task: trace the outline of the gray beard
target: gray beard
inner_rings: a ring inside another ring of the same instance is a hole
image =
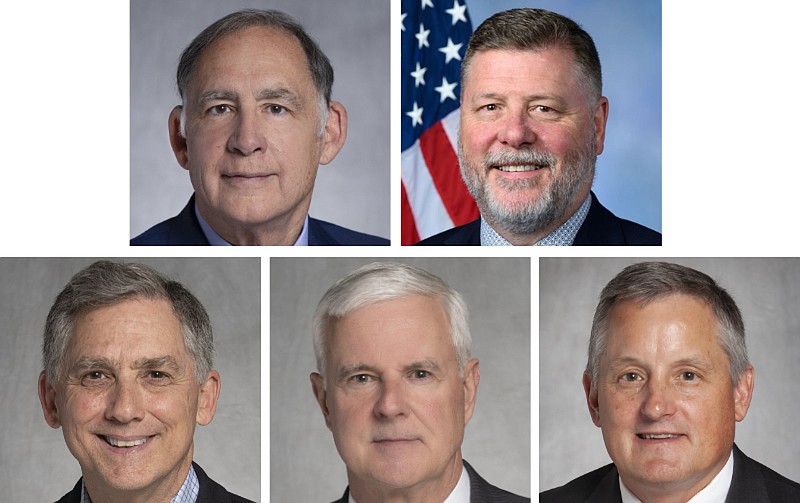
[[[481,215],[491,227],[505,230],[512,234],[523,235],[539,233],[565,217],[566,213],[575,202],[584,187],[592,184],[596,159],[594,135],[592,136],[584,151],[572,151],[565,156],[561,172],[557,176],[553,176],[551,186],[539,198],[522,203],[508,204],[494,194],[487,185],[486,180],[489,171],[499,164],[511,164],[548,166],[539,169],[555,169],[557,161],[553,155],[543,151],[531,149],[516,151],[491,152],[486,155],[478,169],[473,169],[464,158],[460,137],[458,144],[458,156],[463,180],[478,205]],[[498,188],[507,193],[529,189],[539,184],[538,179],[508,180],[498,178]]]

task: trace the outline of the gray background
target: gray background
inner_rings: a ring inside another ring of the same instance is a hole
[[[45,422],[37,394],[37,382],[41,367],[41,346],[44,323],[53,301],[72,275],[96,259],[85,258],[46,259],[4,258],[0,260],[0,318],[3,327],[0,342],[0,431],[3,440],[0,450],[0,484],[5,501],[54,501],[73,488],[80,475],[80,467],[66,447],[61,429],[53,430]],[[207,310],[213,325],[216,350],[215,366],[221,374],[222,389],[215,417],[210,425],[197,428],[195,436],[195,459],[211,477],[231,491],[258,502],[260,496],[260,260],[196,258],[166,259],[137,258],[133,259],[111,259],[144,263],[182,283],[197,297]]]
[[[181,52],[201,30],[223,16],[243,8],[279,9],[295,17],[318,43],[331,61],[335,75],[332,98],[343,103],[348,112],[349,126],[345,145],[333,162],[320,167],[310,210],[312,216],[365,232],[389,238],[389,181],[390,177],[389,136],[389,3],[369,0],[336,0],[334,10],[323,0],[272,0],[268,2],[252,0],[217,1],[213,0],[131,0],[130,125],[130,236],[135,236],[164,219],[175,216],[186,204],[192,191],[188,173],[177,163],[170,147],[167,126],[168,114],[180,101],[175,82],[175,73]]]
[[[800,259],[669,258],[664,260],[695,268],[711,276],[732,295],[743,314],[746,328],[749,357],[755,369],[755,387],[750,409],[743,422],[737,423],[736,442],[743,452],[793,480],[800,480],[800,443],[797,439],[797,419],[800,414],[797,385],[800,380],[800,315]],[[592,423],[586,404],[581,379],[584,370],[591,322],[600,292],[607,282],[627,265],[651,259],[601,259],[541,258],[540,263],[540,380],[539,384],[540,406],[540,491],[562,485],[576,477],[610,462],[599,429]]]
[[[271,430],[270,437],[271,501],[330,501],[340,497],[347,484],[346,471],[312,392],[309,375],[315,368],[311,331],[313,311],[323,294],[335,281],[360,266],[378,260],[403,262],[421,267],[439,276],[463,295],[471,311],[470,323],[473,340],[473,355],[480,359],[481,378],[475,412],[466,429],[462,453],[481,475],[491,483],[519,494],[530,495],[530,258],[498,259],[473,258],[469,259],[412,258],[394,259],[338,258],[310,258],[304,259],[272,258],[271,263],[271,319],[270,328]]]

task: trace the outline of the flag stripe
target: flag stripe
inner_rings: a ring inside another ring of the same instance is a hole
[[[430,170],[426,164],[417,140],[412,147],[402,152],[401,157],[402,181],[405,188],[410,209],[413,215],[418,233],[421,238],[429,236],[453,227],[453,223],[440,197],[431,177]]]

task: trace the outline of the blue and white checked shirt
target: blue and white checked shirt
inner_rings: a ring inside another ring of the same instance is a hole
[[[589,211],[591,204],[591,195],[589,195],[575,213],[563,224],[537,242],[534,246],[571,246]],[[481,217],[480,224],[480,238],[481,246],[512,246],[512,244],[499,235],[492,227],[487,224],[485,220]]]

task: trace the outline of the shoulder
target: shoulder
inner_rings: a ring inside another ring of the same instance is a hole
[[[756,491],[761,497],[765,491],[770,502],[777,503],[800,501],[800,484],[787,478],[759,462],[747,456],[739,450],[738,446],[734,446],[734,479],[731,486],[731,491],[742,497],[754,496]],[[763,490],[760,487],[763,480]]]
[[[608,497],[609,499],[601,499],[597,501],[614,501],[615,497],[613,492],[616,488],[616,499],[621,498],[617,485],[616,470],[613,464],[609,464],[579,477],[562,486],[540,493],[540,502],[565,503],[582,503],[588,500],[603,485],[609,486],[605,492],[612,492]]]
[[[471,494],[470,501],[478,503],[522,503],[531,502],[530,498],[520,496],[504,490],[492,485],[480,476],[468,462],[462,461],[466,469],[470,480],[470,490]]]
[[[592,193],[592,200],[590,209],[574,240],[574,245],[619,245],[660,246],[662,242],[661,234],[640,224],[618,217],[600,203],[596,196]]]
[[[77,483],[72,490],[59,499],[56,503],[80,503],[81,498],[82,494],[82,479],[79,479]]]
[[[229,492],[222,486],[210,478],[198,464],[193,462],[192,464],[196,473],[200,487],[198,496],[197,503],[255,503],[252,501]]]
[[[194,196],[193,194],[188,203],[179,214],[152,227],[129,241],[131,246],[189,245],[205,246],[210,245],[201,228],[194,211]]]
[[[415,245],[424,246],[457,245],[469,245],[480,246],[480,218],[473,221],[463,225],[455,227],[420,241]]]
[[[356,231],[325,221],[309,217],[309,246],[389,246],[389,240],[376,236]]]

